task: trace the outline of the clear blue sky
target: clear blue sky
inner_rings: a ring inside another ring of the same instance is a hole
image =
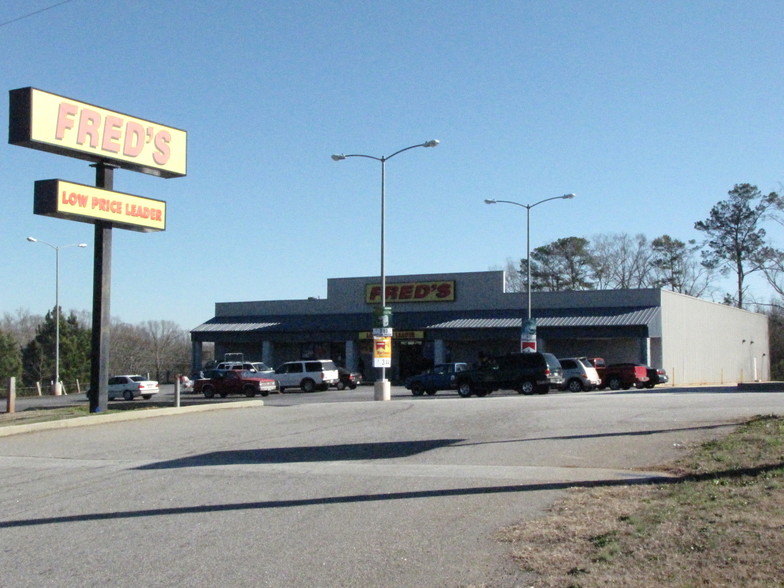
[[[701,238],[692,226],[737,183],[753,183],[765,193],[783,187],[784,1],[519,1],[243,1],[73,0],[16,21],[59,0],[6,0],[0,4],[2,111],[8,116],[8,90],[30,86],[188,131],[188,176],[167,180],[120,169],[115,174],[115,190],[167,201],[168,229],[156,234],[114,230],[111,315],[125,321],[170,320],[189,330],[213,316],[214,302],[326,297],[327,278],[379,275],[380,164],[367,158],[333,162],[329,155],[342,152],[382,156],[432,138],[442,141],[436,149],[413,149],[387,162],[387,274],[483,271],[525,256],[524,210],[507,205],[485,206],[485,197],[529,203],[568,192],[578,193],[574,200],[549,202],[532,211],[532,248],[562,237],[621,233]],[[88,249],[61,249],[60,302],[64,309],[90,310],[92,295],[93,226],[33,215],[33,182],[53,178],[93,185],[94,172],[87,162],[10,145],[0,147],[0,258],[3,264],[0,313],[25,309],[40,315],[54,306],[54,250],[24,240],[30,235],[57,245],[86,242]]]

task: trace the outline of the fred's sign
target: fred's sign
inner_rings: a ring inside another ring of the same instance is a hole
[[[122,168],[166,178],[186,176],[187,132],[144,120],[36,89],[28,87],[10,91],[9,143],[94,162],[107,162]]]
[[[34,214],[92,223],[98,220],[111,222],[115,227],[143,232],[162,231],[166,229],[166,202],[54,179],[35,182],[34,206]]]
[[[455,300],[455,281],[437,281],[435,282],[416,282],[392,284],[386,284],[386,303],[395,302],[439,302]],[[377,304],[381,302],[381,284],[365,284],[365,303]]]

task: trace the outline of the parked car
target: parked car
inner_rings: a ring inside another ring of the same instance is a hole
[[[596,370],[586,357],[576,357],[572,358],[559,358],[563,372],[563,379],[562,390],[568,390],[572,392],[576,392],[592,390],[598,387],[601,383],[601,379]]]
[[[347,388],[352,389],[356,389],[357,386],[362,383],[362,374],[358,372],[352,372],[346,368],[338,366],[338,375],[339,379],[335,386],[339,391]]]
[[[469,365],[464,362],[454,362],[437,364],[432,368],[421,374],[407,378],[404,383],[405,387],[410,390],[414,396],[420,396],[426,393],[429,395],[435,395],[438,390],[456,390],[457,386],[456,379],[457,374],[468,369]]]
[[[134,399],[139,396],[146,400],[159,392],[158,382],[150,380],[141,375],[118,375],[110,378],[108,382],[108,400],[112,400],[117,397],[121,397],[125,400],[129,401]]]
[[[665,384],[669,382],[669,378],[665,370],[661,368],[656,368],[648,367],[647,369],[648,381],[644,385],[645,388],[652,388],[658,384]]]
[[[195,381],[193,385],[193,393],[201,393],[207,398],[213,398],[216,394],[223,398],[231,394],[242,394],[251,398],[258,394],[265,396],[278,388],[275,380],[264,376],[257,371],[241,370],[226,370],[214,369],[205,373],[205,377]]]
[[[562,368],[557,358],[550,353],[530,352],[504,354],[490,359],[479,367],[458,373],[456,377],[457,392],[462,397],[469,397],[473,394],[481,397],[499,389],[512,389],[521,394],[547,394],[549,390],[558,388],[563,384]]]
[[[335,363],[331,360],[300,360],[283,363],[269,376],[277,381],[281,393],[287,388],[299,388],[305,392],[311,392],[317,389],[324,391],[337,384],[339,380],[338,369]]]

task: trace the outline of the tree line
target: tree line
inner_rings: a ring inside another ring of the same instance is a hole
[[[180,328],[175,322],[163,320],[149,320],[133,326],[113,318],[110,327],[111,351],[109,361],[109,374],[141,374],[162,382],[172,381],[177,373],[190,373],[191,349],[189,332]],[[56,308],[42,317],[19,309],[15,315],[5,313],[0,324],[0,387],[10,377],[16,377],[23,387],[31,387],[39,383],[46,389],[55,380]],[[67,392],[86,391],[90,381],[91,351],[91,321],[89,313],[71,311],[65,315],[61,308],[59,341],[60,379]]]
[[[597,235],[590,239],[574,236],[562,238],[532,250],[530,259],[531,289],[537,291],[651,288],[664,288],[697,297],[714,298],[719,289],[719,280],[732,274],[736,289],[723,295],[722,302],[741,308],[747,306],[749,276],[756,273],[763,274],[779,299],[784,299],[784,251],[777,249],[768,237],[765,223],[784,224],[784,197],[775,192],[765,195],[751,184],[738,184],[728,193],[729,197],[714,206],[706,219],[695,222],[694,227],[706,236],[700,244],[695,239],[682,241],[667,234],[649,240],[644,234],[630,235],[626,233]],[[507,289],[511,291],[527,290],[527,261],[524,257],[518,264],[507,259]]]

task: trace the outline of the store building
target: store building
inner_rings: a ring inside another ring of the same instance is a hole
[[[666,369],[673,385],[730,383],[768,380],[770,372],[767,316],[660,289],[536,292],[532,293],[532,314],[537,324],[537,348],[560,357],[582,356],[603,357],[609,362],[637,362]],[[215,316],[191,331],[193,367],[202,369],[202,343],[214,342],[216,359],[227,353],[243,353],[247,361],[262,361],[272,366],[298,358],[331,358],[351,368],[363,370],[366,380],[377,379],[372,360],[374,313],[380,302],[379,277],[329,278],[326,299],[232,302],[215,303]],[[393,383],[442,361],[476,361],[480,353],[495,354],[519,351],[523,319],[527,314],[525,293],[506,292],[504,271],[387,276],[387,306],[392,308],[391,325],[394,329],[392,365],[386,374]]]

